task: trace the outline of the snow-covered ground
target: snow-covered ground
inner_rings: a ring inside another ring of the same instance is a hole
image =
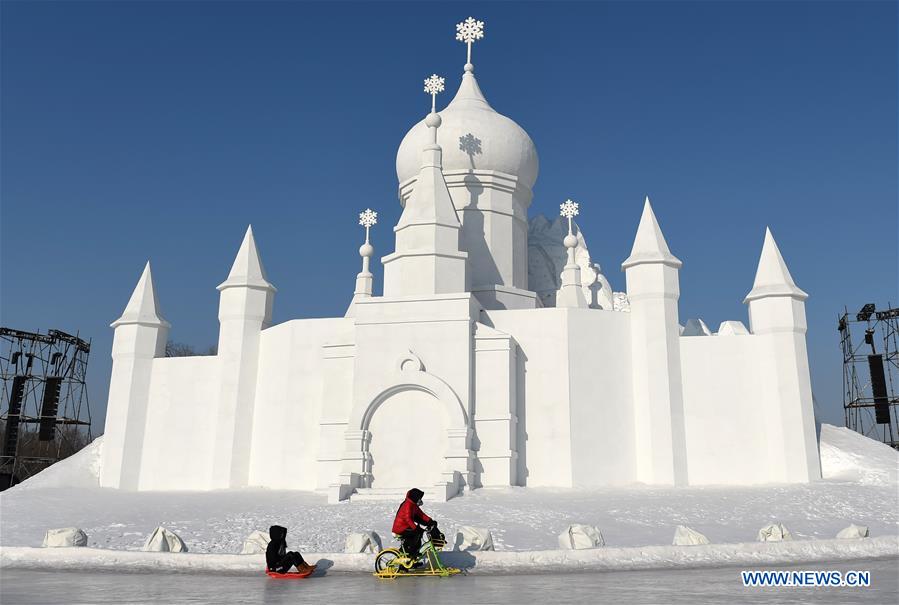
[[[829,540],[850,523],[868,526],[872,537],[896,537],[899,533],[899,453],[846,429],[823,425],[821,439],[823,481],[805,485],[667,488],[640,486],[598,489],[554,489],[532,488],[480,489],[444,503],[428,503],[426,494],[424,510],[435,517],[451,541],[456,526],[467,525],[490,528],[498,551],[549,551],[558,549],[557,536],[572,522],[599,526],[605,539],[608,554],[629,558],[648,550],[628,548],[670,545],[677,524],[687,525],[705,534],[713,544],[707,555],[724,555],[714,549],[754,541],[759,528],[771,522],[784,523],[798,541]],[[347,533],[372,529],[390,544],[390,525],[399,502],[355,502],[329,505],[320,493],[252,489],[206,492],[123,492],[95,487],[101,439],[79,453],[0,495],[0,547],[39,546],[47,528],[76,526],[87,532],[89,548],[137,550],[157,524],[179,533],[193,553],[239,553],[245,536],[276,523],[289,527],[288,544],[311,553],[341,553]],[[856,548],[855,557],[899,554],[898,541],[867,541],[864,547],[845,541],[845,549]],[[807,547],[797,544],[783,553],[786,561]],[[685,549],[699,557],[697,546],[656,553],[660,558]],[[4,548],[4,562],[17,549]]]

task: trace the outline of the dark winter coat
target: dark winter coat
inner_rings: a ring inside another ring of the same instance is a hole
[[[267,568],[273,570],[277,568],[281,565],[281,559],[285,556],[287,547],[286,541],[287,529],[281,526],[273,525],[269,529],[270,537],[270,541],[266,550],[266,560]]]
[[[407,492],[406,498],[399,508],[396,515],[392,530],[394,534],[401,534],[406,531],[417,529],[418,524],[429,525],[433,522],[421,509],[418,504],[424,494],[421,490],[413,488]]]

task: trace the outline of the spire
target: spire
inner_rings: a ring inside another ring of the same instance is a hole
[[[273,285],[268,282],[255,241],[251,224],[247,230],[244,238],[235,259],[227,279],[216,288],[220,291],[232,287],[244,287],[276,291]]]
[[[429,130],[429,142],[423,149],[421,166],[414,189],[405,207],[397,226],[397,230],[407,226],[417,224],[436,223],[446,226],[459,227],[460,223],[442,172],[442,150],[437,141],[437,132],[442,122],[441,116],[434,111],[436,94],[443,90],[443,79],[435,74],[425,81],[425,92],[432,96],[432,110],[425,119],[425,123]]]
[[[582,287],[580,268],[576,262],[576,247],[579,239],[573,234],[572,225],[572,219],[579,214],[579,204],[569,199],[560,205],[560,215],[568,220],[568,233],[564,238],[563,243],[567,250],[567,261],[561,276],[562,284],[557,295],[556,307],[564,307],[587,308],[588,306]]]
[[[752,290],[744,300],[744,304],[756,299],[774,296],[788,296],[803,301],[809,296],[795,284],[771,232],[770,228],[766,228],[765,238]]]
[[[359,224],[365,228],[365,242],[359,249],[359,253],[362,258],[362,270],[357,276],[355,289],[353,298],[346,312],[345,317],[350,317],[354,316],[354,306],[357,300],[371,298],[373,290],[373,275],[370,271],[370,257],[374,254],[374,249],[370,242],[370,228],[377,223],[377,212],[368,208],[359,215]]]
[[[121,317],[110,325],[115,328],[121,325],[136,324],[154,327],[170,327],[169,323],[161,317],[159,309],[149,261],[148,261]]]
[[[643,211],[630,256],[622,264],[622,269],[627,269],[636,265],[649,263],[654,264],[663,264],[679,269],[683,263],[671,253],[666,242],[647,196],[645,200]]]

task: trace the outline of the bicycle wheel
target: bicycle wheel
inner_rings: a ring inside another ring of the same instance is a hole
[[[374,565],[376,573],[380,573],[390,568],[394,568],[399,567],[394,563],[402,554],[396,549],[385,549],[378,554],[375,560],[375,564]]]

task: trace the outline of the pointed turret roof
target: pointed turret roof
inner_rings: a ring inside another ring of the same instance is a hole
[[[765,238],[752,290],[744,300],[744,304],[759,298],[778,296],[789,296],[803,301],[809,296],[795,284],[771,232],[770,228],[766,228]]]
[[[656,264],[665,264],[678,269],[682,266],[682,262],[670,252],[650,203],[648,195],[645,199],[643,211],[630,256],[622,264],[622,269],[627,269],[636,265],[649,263]]]
[[[442,171],[442,149],[436,142],[436,133],[442,121],[438,113],[430,113],[425,120],[426,124],[432,132],[432,142],[424,147],[421,157],[421,165],[415,187],[404,209],[396,228],[397,230],[411,225],[422,224],[435,224],[454,227],[460,227],[460,222]]]
[[[235,287],[243,287],[276,290],[267,279],[255,241],[251,224],[247,230],[244,238],[235,259],[227,279],[216,288],[221,291],[226,288]]]
[[[150,261],[148,261],[121,317],[111,324],[112,328],[128,324],[138,324],[153,327],[170,327],[169,323],[161,317],[151,271]]]

